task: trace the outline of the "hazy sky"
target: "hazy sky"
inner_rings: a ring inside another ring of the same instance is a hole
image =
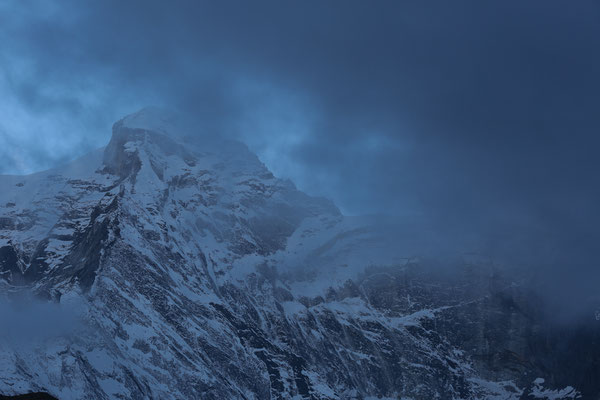
[[[291,178],[301,189],[333,199],[348,214],[377,213],[417,216],[444,231],[483,238],[491,249],[511,242],[534,257],[559,265],[571,256],[581,272],[600,278],[594,255],[598,241],[600,91],[600,1],[478,1],[214,1],[4,1],[0,3],[0,173],[24,173],[46,168],[108,143],[111,124],[120,117],[150,104],[186,110],[202,116],[202,130],[243,139],[277,175]]]

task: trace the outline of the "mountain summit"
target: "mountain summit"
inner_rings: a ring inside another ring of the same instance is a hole
[[[331,201],[306,195],[288,181],[276,178],[243,143],[208,137],[167,112],[150,107],[116,122],[109,145],[63,167],[27,176],[0,176],[0,319],[0,394],[8,395],[44,391],[60,399],[235,399],[491,398],[516,399],[537,394],[574,399],[578,394],[563,372],[548,372],[546,336],[536,335],[536,311],[526,293],[491,262],[464,260],[453,274],[444,274],[405,251],[410,235],[398,236],[373,219],[344,217]],[[582,382],[585,390],[595,390],[593,384]]]

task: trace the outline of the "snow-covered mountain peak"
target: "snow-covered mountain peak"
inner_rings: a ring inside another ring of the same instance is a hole
[[[10,306],[0,308],[0,395],[45,391],[63,400],[86,398],[284,399],[428,398],[519,398],[536,376],[547,378],[543,368],[523,364],[522,359],[535,359],[528,342],[532,326],[526,298],[513,283],[471,267],[443,277],[413,259],[418,242],[418,229],[405,225],[401,233],[371,218],[344,217],[331,201],[308,196],[287,180],[277,179],[243,143],[206,137],[192,124],[185,124],[170,112],[150,107],[115,122],[112,139],[101,155],[102,149],[60,168],[28,176],[0,176],[0,299],[6,303],[18,293],[30,292],[57,303],[56,311],[26,332],[47,331],[45,324],[55,324],[76,310],[79,318],[65,331],[36,337],[33,346],[9,340],[21,336]],[[542,379],[537,379],[533,390],[542,393]],[[565,399],[577,394],[567,387]],[[43,306],[37,314],[49,314]],[[16,331],[7,336],[6,326]]]
[[[148,106],[136,112],[126,116],[116,123],[128,128],[135,129],[142,129],[164,133],[173,132],[178,116],[174,111],[154,106]]]
[[[215,147],[215,143],[220,143],[224,140],[219,136],[218,132],[209,132],[202,128],[202,121],[196,117],[187,113],[182,113],[174,110],[152,106],[148,106],[139,110],[122,118],[113,125],[113,136],[130,132],[153,134],[159,134],[167,137],[171,140],[187,147],[192,146],[200,146],[204,148],[208,146]]]
[[[251,172],[259,175],[270,174],[266,168],[250,150],[243,143],[221,137],[218,132],[207,132],[201,128],[201,122],[187,115],[168,110],[155,107],[148,107],[129,115],[116,122],[113,126],[111,139],[105,151],[104,160],[108,172],[115,173],[123,178],[132,171],[133,164],[141,164],[141,153],[145,153],[149,158],[155,161],[159,159],[175,167],[181,164],[170,158],[174,156],[189,166],[196,165],[200,159],[212,156],[214,160],[225,164],[229,169],[236,168],[246,173]]]

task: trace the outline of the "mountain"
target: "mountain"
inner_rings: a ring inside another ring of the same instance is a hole
[[[343,399],[574,398],[598,395],[598,345],[574,349],[569,343],[585,338],[597,343],[598,329],[570,335],[547,327],[537,300],[518,273],[474,254],[445,261],[430,259],[415,250],[424,235],[378,217],[344,217],[331,201],[306,195],[287,180],[277,179],[243,143],[216,138],[200,131],[189,121],[150,107],[116,122],[109,145],[59,168],[27,176],[0,176],[0,374],[0,394],[10,396],[41,391],[60,399]]]

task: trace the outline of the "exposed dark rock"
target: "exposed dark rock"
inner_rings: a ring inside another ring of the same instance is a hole
[[[59,400],[47,393],[41,392],[33,392],[31,393],[25,394],[12,396],[8,396],[0,395],[0,400]]]

